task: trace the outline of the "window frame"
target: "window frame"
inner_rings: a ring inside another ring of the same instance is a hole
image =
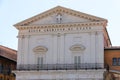
[[[112,58],[112,64],[113,66],[117,66],[118,64],[118,58],[114,58],[116,57]]]
[[[118,59],[118,66],[120,66],[120,56]]]

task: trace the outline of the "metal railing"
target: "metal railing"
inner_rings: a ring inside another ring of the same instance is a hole
[[[105,80],[101,78],[75,78],[63,79],[62,78],[60,79],[56,78],[58,79],[24,79],[27,80]],[[20,80],[24,80],[22,79],[17,79]]]
[[[82,63],[78,64],[25,64],[17,65],[17,70],[73,70],[86,69],[103,69],[104,68],[104,64],[102,63]]]

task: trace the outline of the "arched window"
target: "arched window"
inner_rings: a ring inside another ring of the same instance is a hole
[[[42,46],[38,46],[33,49],[33,50],[35,54],[35,63],[37,64],[38,68],[38,69],[42,69],[43,67],[43,65],[45,61],[45,55],[48,50],[46,47]]]
[[[82,63],[82,58],[83,60],[82,56],[83,54],[82,53],[84,52],[85,48],[82,44],[75,44],[73,45],[69,48],[72,53],[73,61],[73,62],[75,65],[76,66]]]

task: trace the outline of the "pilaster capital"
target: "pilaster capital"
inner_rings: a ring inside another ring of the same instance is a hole
[[[18,35],[17,38],[25,38],[25,36],[23,35]]]
[[[23,38],[21,39],[25,38],[29,38],[31,36],[29,35],[18,35],[17,38]]]
[[[52,34],[52,36],[56,36],[60,37],[61,36],[65,36],[67,34],[63,33],[54,33],[56,34]]]
[[[88,34],[92,35],[95,35],[97,33],[95,32],[92,32]]]
[[[25,35],[25,38],[30,38],[30,35]]]
[[[98,35],[103,34],[102,31],[99,31],[95,33]]]

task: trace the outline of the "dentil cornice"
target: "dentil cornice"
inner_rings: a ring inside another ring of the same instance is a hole
[[[19,30],[23,30],[32,29],[38,29],[43,28],[41,29],[46,28],[59,28],[63,27],[61,28],[66,27],[74,27],[79,26],[77,27],[90,26],[104,26],[106,23],[103,21],[99,21],[101,22],[92,22],[80,23],[76,23],[62,24],[55,24],[41,25],[30,25],[24,26],[26,25],[22,26],[19,26],[15,27]]]

